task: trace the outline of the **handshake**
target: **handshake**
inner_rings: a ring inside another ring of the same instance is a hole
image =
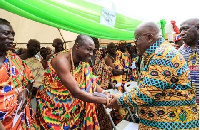
[[[106,107],[114,109],[120,109],[121,104],[118,102],[118,98],[122,95],[120,94],[113,94],[105,93],[107,92],[101,93],[96,92],[92,94],[95,96],[98,96],[104,98],[106,98],[106,104],[105,102]]]

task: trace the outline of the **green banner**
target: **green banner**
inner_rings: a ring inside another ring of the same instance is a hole
[[[102,6],[87,2],[83,0],[0,0],[0,8],[29,19],[51,26],[68,31],[80,34],[86,34],[95,37],[104,39],[121,40],[130,40],[134,39],[134,32],[137,25],[141,23],[141,21],[127,17],[123,15],[116,13],[115,22],[114,26],[107,26],[100,23],[100,19],[102,15],[102,11],[103,7]],[[113,15],[110,16],[114,17]]]

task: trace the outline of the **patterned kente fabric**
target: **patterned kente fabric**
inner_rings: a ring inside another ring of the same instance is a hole
[[[115,69],[117,69],[122,70],[123,68],[122,61],[121,63],[122,52],[118,50],[117,50],[116,54],[116,58],[115,59],[109,55],[105,56],[108,57],[109,57],[113,58],[114,62],[113,65],[114,63]],[[111,77],[111,81],[114,85],[115,84],[121,83],[121,86],[117,86],[119,87],[117,88],[120,92],[124,92],[125,91],[124,88],[124,84],[126,83],[124,83],[122,75],[117,75],[119,76],[113,76]]]
[[[121,58],[119,59],[121,59],[121,63],[123,67],[123,69],[128,69],[130,66],[130,62],[129,58],[130,54],[126,51],[126,52],[121,54]],[[129,78],[128,74],[126,74],[122,75],[123,82],[124,81],[128,81],[129,79]]]
[[[6,52],[6,57],[4,62],[0,68],[0,120],[3,124],[6,130],[12,130],[10,129],[17,130],[28,130],[37,129],[37,125],[35,119],[33,111],[30,106],[29,102],[31,101],[27,98],[28,102],[24,110],[18,119],[16,123],[14,123],[14,118],[17,112],[18,102],[17,98],[20,92],[22,92],[27,84],[33,82],[34,80],[31,72],[29,68],[24,61],[21,60],[16,54],[11,52],[11,51]]]
[[[43,78],[43,84],[38,91],[36,96],[37,100],[38,107],[37,114],[37,118],[40,124],[42,130],[43,129],[55,129],[59,130],[62,129],[66,130],[71,129],[92,130],[96,130],[100,129],[99,124],[97,119],[96,106],[94,103],[88,103],[73,97],[69,90],[62,84],[57,74],[51,65],[51,62],[52,58],[61,53],[68,53],[69,50],[67,50],[53,55],[50,59],[47,64],[47,68]],[[92,93],[96,91],[96,77],[92,76],[91,69],[88,63],[81,62],[77,68],[73,72],[74,77],[78,84],[81,90],[90,93]]]
[[[127,113],[127,110],[124,109],[116,110],[113,109],[110,113],[110,114],[115,125],[116,125],[123,120]],[[117,49],[116,55],[116,59],[115,59],[111,56],[110,55],[106,55],[106,57],[108,57],[112,58],[112,60],[114,61],[113,65],[114,63],[115,69],[117,69],[122,70],[123,68],[122,59],[121,61],[122,56],[122,52],[118,50]],[[123,93],[125,91],[124,86],[125,83],[123,79],[122,75],[117,75],[119,76],[112,76],[111,79],[111,83],[116,84],[121,83],[121,85],[119,86],[117,86],[117,88],[119,91]],[[119,112],[122,111],[124,112]]]
[[[191,47],[185,44],[180,47],[180,52],[183,56],[185,59],[185,60],[188,64],[190,71],[190,76],[192,85],[196,85],[195,86],[197,90],[197,92],[196,96],[199,97],[199,44],[198,44],[193,51],[191,48]],[[197,99],[196,102],[199,103],[198,101],[199,101],[197,97]]]
[[[99,52],[97,49],[95,56],[95,62],[93,68],[92,66],[92,71],[95,76],[98,76],[98,82],[97,80],[98,85],[100,85],[102,89],[106,90],[107,88],[108,90],[108,86],[110,82],[110,80],[112,76],[112,67],[106,65],[105,62],[104,58],[102,58],[102,54],[100,50]]]
[[[131,74],[129,75],[129,79],[130,83],[132,81],[137,81],[138,75],[138,70],[136,64],[138,61],[138,56],[133,58],[133,56],[132,58],[130,55],[129,60],[131,64],[131,68],[130,66],[131,70]]]
[[[110,79],[112,75],[112,67],[106,65],[105,62],[104,58],[102,58],[102,52],[98,50],[97,50],[95,54],[95,62],[93,68],[92,66],[92,71],[94,75],[98,77],[97,81],[98,85],[100,85],[102,89],[107,90],[110,82]],[[103,130],[105,129],[110,130],[112,129],[112,125],[111,121],[109,117],[106,113],[106,111],[103,105],[101,104],[97,104],[98,117],[98,121],[101,129]]]
[[[183,56],[173,47],[167,42],[163,39],[159,39],[152,45],[146,50],[146,55],[143,60],[144,66],[141,70],[140,80],[138,88],[129,92],[124,94],[118,98],[119,103],[121,103],[123,107],[134,106],[139,106],[139,116],[140,120],[139,125],[139,129],[145,129],[143,130],[152,129],[198,129],[199,123],[198,105],[195,102],[196,89],[191,86],[190,82],[189,69],[185,61]]]

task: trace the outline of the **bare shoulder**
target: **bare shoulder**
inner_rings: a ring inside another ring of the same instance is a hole
[[[58,68],[56,67],[63,68],[65,66],[69,66],[70,64],[70,53],[68,52],[64,53],[62,53],[58,55],[53,58],[51,64],[54,69]],[[70,67],[66,67],[64,68],[68,68]]]

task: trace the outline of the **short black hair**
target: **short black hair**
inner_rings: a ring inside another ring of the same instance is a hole
[[[94,37],[90,37],[93,39],[95,45],[99,45],[99,42],[98,38]]]
[[[34,44],[39,44],[41,43],[37,40],[35,39],[31,39],[29,40],[27,45]]]
[[[10,21],[9,23],[6,19],[0,18],[0,24],[4,24],[10,26]]]

